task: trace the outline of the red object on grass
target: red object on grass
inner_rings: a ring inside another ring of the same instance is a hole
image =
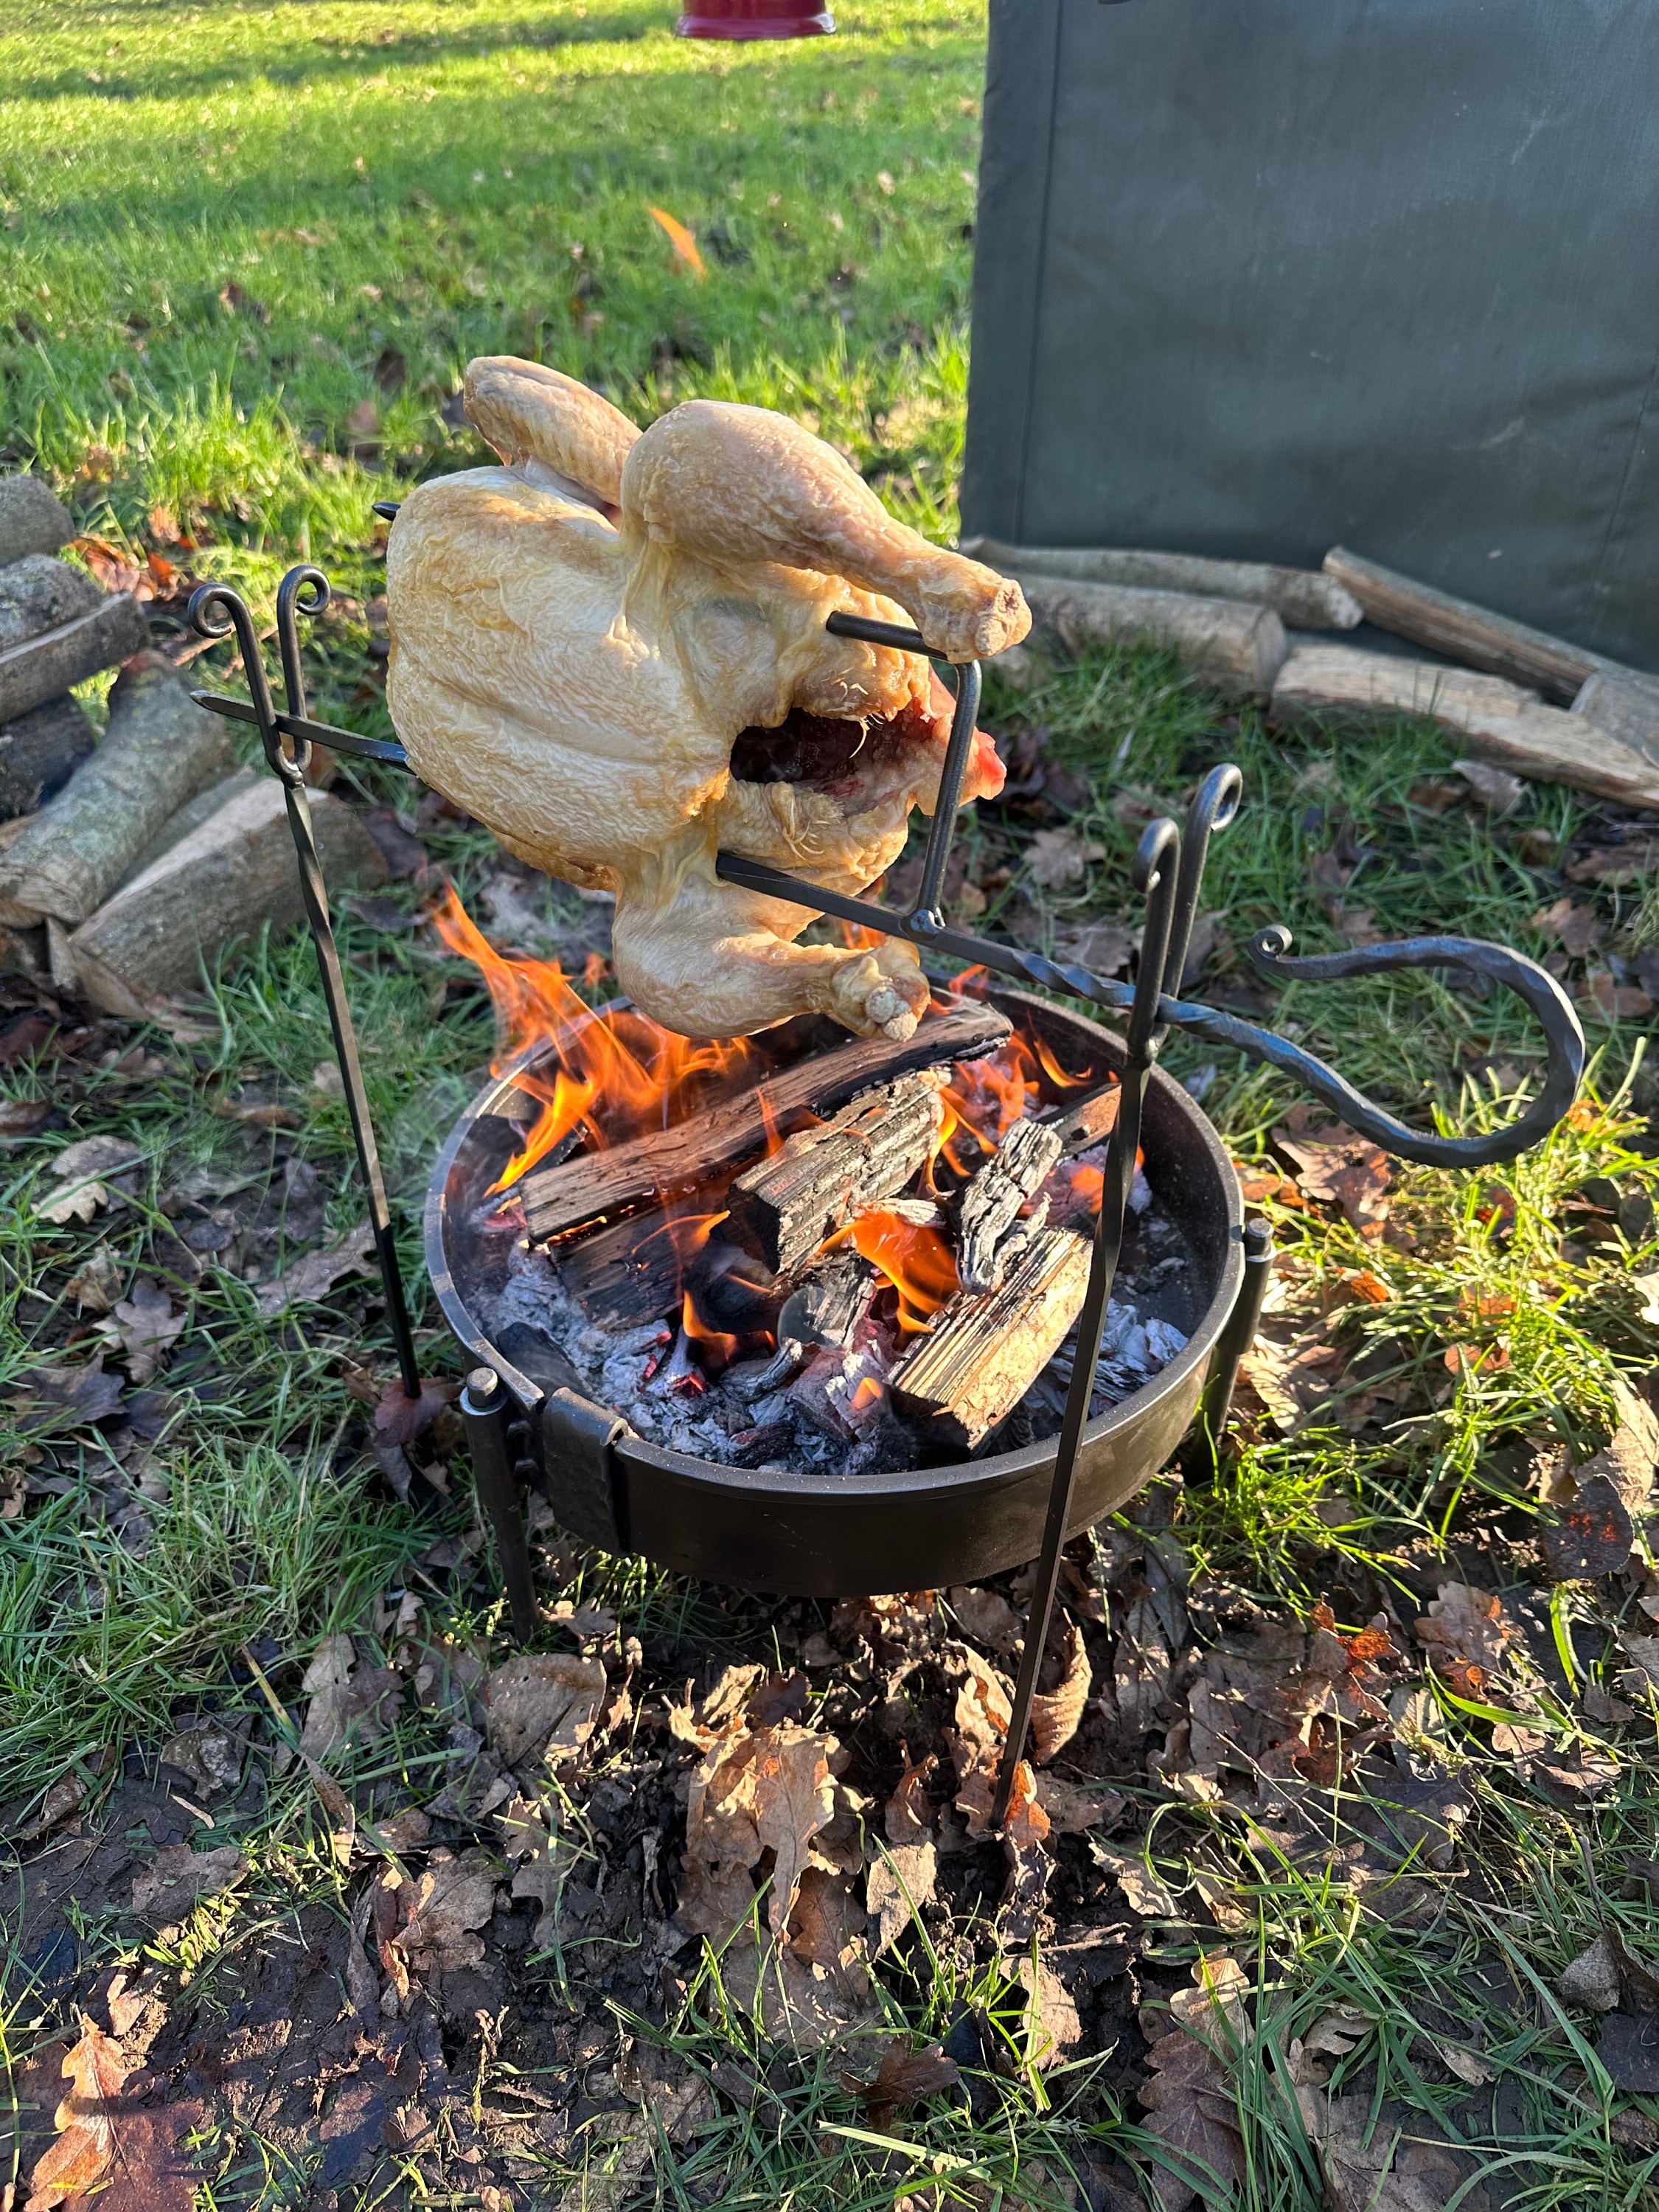
[[[830,9],[813,5],[811,0],[692,0],[676,26],[679,36],[744,40],[822,35],[831,33],[835,27]]]

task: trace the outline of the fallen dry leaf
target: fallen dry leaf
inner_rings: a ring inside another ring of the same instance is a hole
[[[888,2046],[876,2075],[867,2082],[845,2073],[842,2077],[842,2089],[862,2102],[871,2126],[882,2130],[897,2110],[961,2085],[959,2069],[936,2043],[915,2051],[897,2041]]]
[[[199,1898],[217,1895],[232,1885],[246,1869],[247,1860],[235,1846],[228,1844],[199,1853],[182,1844],[161,1847],[152,1863],[134,1879],[131,1908],[136,1917],[158,1919],[183,1917]]]
[[[565,1655],[518,1655],[490,1671],[484,1683],[483,1700],[490,1745],[509,1765],[574,1753],[587,1740],[596,1725],[608,1686],[605,1668],[598,1662]]]
[[[290,1305],[314,1302],[325,1297],[341,1279],[351,1274],[372,1272],[374,1265],[373,1232],[366,1221],[331,1243],[307,1254],[292,1267],[257,1287],[255,1303],[261,1318],[273,1319]]]
[[[1615,1382],[1617,1427],[1608,1444],[1567,1475],[1551,1481],[1547,1500],[1555,1505],[1559,1518],[1544,1531],[1544,1549],[1553,1573],[1559,1580],[1587,1578],[1616,1571],[1626,1565],[1635,1541],[1637,1522],[1648,1504],[1659,1453],[1659,1419],[1644,1399],[1619,1377]]]
[[[1164,1881],[1141,1859],[1132,1858],[1111,1850],[1093,1837],[1089,1846],[1096,1863],[1114,1876],[1131,1909],[1148,1919],[1165,1919],[1177,1917],[1176,1899]]]
[[[1033,1697],[1031,1710],[1031,1739],[1036,1764],[1046,1764],[1074,1736],[1082,1719],[1092,1678],[1081,1632],[1074,1624],[1067,1623],[1062,1680],[1053,1692]]]
[[[111,1245],[101,1242],[66,1285],[66,1295],[75,1298],[81,1310],[107,1314],[121,1297],[125,1277],[123,1269]]]
[[[374,1416],[374,1429],[380,1441],[397,1446],[408,1445],[426,1432],[441,1412],[459,1395],[461,1383],[451,1377],[422,1378],[417,1398],[408,1398],[399,1380],[394,1378],[380,1394]]]
[[[866,1902],[869,1916],[876,1923],[871,1955],[879,1958],[912,1923],[913,1913],[934,1899],[938,1869],[937,1849],[931,1839],[892,1844],[870,1864],[866,1877]]]
[[[708,273],[693,234],[688,228],[675,217],[660,208],[647,204],[647,212],[657,223],[668,239],[678,260],[700,280],[706,278]]]
[[[161,1761],[185,1775],[203,1795],[209,1796],[234,1786],[240,1776],[244,1748],[243,1737],[230,1729],[211,1723],[203,1723],[174,1735],[161,1749]]]
[[[947,1591],[947,1601],[963,1634],[1001,1654],[1010,1653],[1018,1646],[1022,1632],[1021,1618],[1006,1599],[995,1592],[972,1586],[958,1586]]]
[[[495,1910],[495,1869],[488,1853],[476,1846],[456,1856],[445,1850],[434,1850],[424,1871],[412,1878],[388,1864],[380,1879],[380,1890],[390,1898],[396,1912],[395,1931],[381,1938],[382,1966],[396,1983],[395,1964],[400,1961],[408,1972],[428,1975],[476,1966],[483,1959],[483,1945],[475,1931],[488,1923]],[[387,1954],[397,1954],[392,1964],[388,1964]]]
[[[20,1431],[29,1437],[68,1433],[100,1424],[120,1411],[125,1385],[119,1376],[104,1372],[100,1359],[83,1366],[35,1369],[22,1375],[15,1397]]]
[[[797,1893],[787,1924],[788,1946],[802,1960],[828,1968],[847,1968],[865,1957],[867,1912],[854,1895],[850,1875],[809,1864],[800,1875]]]
[[[780,1934],[787,1922],[813,1837],[828,1826],[835,1812],[835,1792],[827,1763],[836,1741],[790,1723],[752,1731],[738,1729],[715,1745],[693,1774],[688,1799],[686,1842],[678,1917],[688,1931],[726,1937],[750,1908],[755,1896],[750,1875],[769,1849],[775,1854],[767,1913],[773,1933]]]
[[[128,2087],[138,2063],[82,2014],[81,2038],[63,2059],[62,2074],[73,2085],[53,2114],[59,2137],[36,2163],[24,2212],[46,2212],[72,2198],[78,2204],[91,2199],[112,2212],[191,2212],[195,2179],[183,2148],[185,2138],[203,2123],[202,2108],[191,2101],[146,2104],[134,2098]]]
[[[83,1139],[65,1147],[53,1160],[54,1182],[33,1204],[36,1215],[54,1225],[65,1226],[71,1221],[91,1222],[98,1210],[112,1203],[111,1185],[116,1176],[137,1168],[147,1156],[143,1147],[128,1139],[100,1135]]]
[[[1340,1123],[1322,1121],[1320,1109],[1304,1103],[1291,1109],[1283,1127],[1273,1132],[1273,1143],[1296,1164],[1299,1186],[1307,1196],[1340,1206],[1350,1224],[1365,1237],[1378,1236],[1388,1218],[1390,1176],[1387,1158],[1381,1148]]]
[[[1638,883],[1644,876],[1659,871],[1659,841],[1592,848],[1568,865],[1564,872],[1569,881],[1619,888]]]
[[[1103,846],[1086,841],[1073,828],[1037,830],[1031,840],[1029,863],[1032,881],[1043,889],[1057,890],[1084,879],[1089,865],[1106,857]]]
[[[1616,2090],[1626,2094],[1650,2095],[1659,2093],[1659,2017],[1613,2012],[1605,2019],[1596,2046],[1596,2056]]]
[[[350,1637],[337,1633],[322,1640],[301,1680],[301,1692],[310,1698],[301,1741],[301,1754],[318,1762],[355,1738],[373,1744],[380,1740],[402,1703],[403,1680],[394,1669],[360,1662]]]
[[[1121,1819],[1128,1801],[1116,1790],[1104,1784],[1072,1784],[1044,1771],[1036,1776],[1036,1798],[1055,1833],[1082,1833],[1097,1826],[1110,1827]]]
[[[128,1298],[116,1301],[107,1319],[98,1325],[98,1334],[127,1366],[129,1380],[140,1388],[153,1379],[173,1343],[186,1328],[186,1316],[173,1316],[169,1293],[149,1277],[138,1277]]]
[[[1502,1666],[1507,1646],[1516,1632],[1498,1597],[1461,1583],[1441,1584],[1437,1596],[1414,1625],[1417,1638],[1446,1674],[1457,1694],[1478,1698],[1488,1677]]]
[[[9,1098],[0,1101],[0,1142],[10,1143],[33,1136],[42,1127],[54,1110],[53,1102],[48,1098]]]
[[[565,1845],[541,1803],[517,1795],[495,1817],[505,1857],[516,1865],[511,1889],[514,1899],[532,1898],[540,1908],[531,1940],[537,1947],[552,1946],[557,1936],[557,1897],[577,1856]]]
[[[954,1721],[957,1735],[979,1755],[994,1754],[1006,1737],[1012,1717],[1012,1689],[1006,1679],[968,1645],[952,1643],[945,1647],[943,1656],[959,1669],[963,1677],[956,1695]]]
[[[1477,2201],[1462,2188],[1466,2178],[1449,2147],[1401,2132],[1400,2125],[1376,2112],[1370,2097],[1358,2094],[1333,2097],[1313,2087],[1301,2086],[1296,2091],[1303,2123],[1317,2156],[1328,2212],[1441,2212],[1455,2199],[1466,2206]]]
[[[1570,957],[1583,957],[1602,942],[1606,930],[1592,905],[1577,903],[1565,896],[1533,915],[1529,925],[1549,943],[1558,946]]]
[[[1202,2192],[1209,2203],[1244,2180],[1246,2166],[1231,2071],[1206,2038],[1178,2028],[1153,2042],[1146,2055],[1151,2075],[1138,2094],[1149,2116],[1143,2125],[1162,2143],[1166,2158],[1152,2169],[1150,2179],[1165,2212],[1180,2212]]]

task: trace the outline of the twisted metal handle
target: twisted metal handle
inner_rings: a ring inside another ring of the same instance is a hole
[[[311,750],[305,741],[286,741],[277,726],[276,711],[265,671],[252,611],[240,594],[228,583],[211,582],[200,585],[192,593],[187,605],[187,617],[200,636],[219,640],[234,632],[257,725],[269,765],[285,784],[301,784]],[[293,621],[291,605],[288,618],[291,629]]]
[[[1290,959],[1291,933],[1279,924],[1261,930],[1245,949],[1254,968],[1269,980],[1326,981],[1395,971],[1450,967],[1485,978],[1516,993],[1534,1013],[1545,1034],[1549,1053],[1543,1083],[1534,1102],[1515,1120],[1486,1134],[1449,1138],[1414,1130],[1358,1091],[1327,1063],[1285,1038],[1219,1010],[1165,997],[1159,1011],[1167,1023],[1212,1044],[1230,1046],[1281,1070],[1332,1109],[1348,1126],[1398,1157],[1437,1167],[1471,1168],[1510,1160],[1549,1133],[1572,1105],[1586,1061],[1586,1042],[1576,1012],[1558,981],[1534,960],[1493,943],[1447,936],[1421,938]]]

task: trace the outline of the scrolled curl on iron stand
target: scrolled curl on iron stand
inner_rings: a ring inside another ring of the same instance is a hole
[[[1211,839],[1236,818],[1243,779],[1231,763],[1212,769],[1192,799],[1183,827],[1166,817],[1148,826],[1135,853],[1132,881],[1146,902],[1142,948],[1133,986],[950,927],[940,903],[980,700],[981,667],[970,660],[957,665],[951,732],[915,906],[908,912],[826,891],[793,875],[722,849],[715,865],[720,878],[810,911],[908,940],[924,954],[982,969],[1126,1018],[1120,1110],[1105,1155],[1103,1190],[1008,1734],[998,1778],[994,1820],[1002,1826],[1024,1752],[1060,1569],[1100,1346],[1121,1246],[1148,1084],[1166,1037],[1176,1030],[1273,1066],[1388,1152],[1419,1164],[1465,1170],[1511,1159],[1547,1136],[1572,1105],[1585,1062],[1583,1031],[1561,986],[1537,963],[1495,944],[1444,934],[1324,955],[1292,958],[1288,929],[1262,928],[1245,948],[1253,966],[1268,981],[1345,980],[1401,971],[1455,969],[1516,993],[1537,1018],[1548,1046],[1538,1095],[1517,1118],[1486,1133],[1449,1137],[1412,1128],[1289,1038],[1170,992],[1185,964]],[[198,692],[200,704],[258,726],[268,764],[283,781],[299,870],[362,1167],[404,1389],[417,1395],[419,1377],[374,1131],[302,780],[310,745],[318,743],[352,757],[408,766],[403,747],[313,721],[307,710],[297,617],[322,612],[330,592],[322,572],[307,564],[289,572],[278,591],[276,626],[286,708],[276,709],[260,659],[256,627],[246,605],[228,586],[204,585],[191,599],[190,619],[204,637],[237,636],[252,702]],[[528,1430],[490,1369],[471,1373],[460,1403],[518,1635],[532,1634],[538,1620],[517,1495],[518,1483],[535,1473]],[[1215,1352],[1199,1411],[1200,1441],[1213,1453],[1226,1419],[1237,1366],[1258,1320],[1273,1253],[1261,1224],[1245,1230],[1243,1286]],[[837,611],[825,625],[832,634],[939,659],[915,629]]]

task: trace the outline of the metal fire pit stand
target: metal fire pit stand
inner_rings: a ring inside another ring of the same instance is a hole
[[[1119,1115],[1108,1143],[1100,1206],[1008,1735],[997,1781],[993,1824],[1003,1825],[1024,1749],[1069,1523],[1079,1447],[1089,1418],[1101,1340],[1120,1255],[1148,1079],[1172,1028],[1273,1065],[1390,1153],[1423,1164],[1468,1169],[1511,1158],[1547,1134],[1572,1104],[1585,1059],[1583,1032],[1561,986],[1536,963],[1493,943],[1441,935],[1292,960],[1290,932],[1278,925],[1260,930],[1245,949],[1257,971],[1271,980],[1337,980],[1399,970],[1452,968],[1516,992],[1538,1018],[1548,1045],[1546,1073],[1536,1099],[1514,1121],[1482,1136],[1446,1137],[1411,1128],[1286,1038],[1178,995],[1212,836],[1235,818],[1243,777],[1231,764],[1211,770],[1193,799],[1183,830],[1167,817],[1149,825],[1136,852],[1132,879],[1146,902],[1142,947],[1133,986],[949,927],[940,909],[945,878],[977,719],[981,671],[974,662],[958,665],[952,722],[915,909],[906,913],[834,891],[724,849],[716,857],[718,877],[815,913],[908,939],[923,951],[1018,979],[1127,1016]],[[275,708],[249,608],[230,586],[206,584],[190,600],[190,620],[204,637],[237,636],[252,703],[202,691],[199,704],[258,726],[268,763],[283,781],[305,900],[342,1069],[404,1389],[417,1396],[419,1376],[374,1139],[303,780],[311,745],[407,767],[405,750],[310,720],[301,669],[297,614],[319,615],[329,601],[327,579],[308,563],[288,573],[278,591],[276,628],[287,709]],[[461,1399],[481,1500],[489,1516],[516,1632],[527,1637],[538,1620],[515,1486],[536,1472],[527,1425],[512,1420],[508,1393],[490,1369],[471,1374]],[[1253,1336],[1270,1271],[1272,1244],[1260,1224],[1247,1228],[1245,1283],[1212,1361],[1200,1412],[1200,1449],[1214,1453],[1230,1408],[1238,1361]],[[837,612],[826,623],[830,633],[937,659],[915,629]]]

